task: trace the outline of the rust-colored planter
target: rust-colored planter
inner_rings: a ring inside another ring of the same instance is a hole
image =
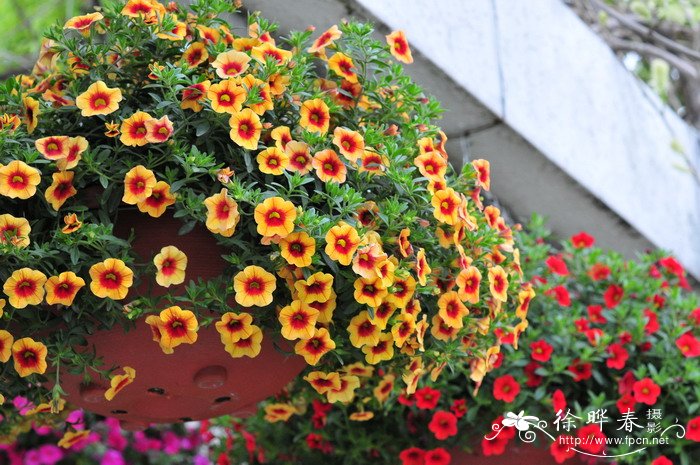
[[[509,444],[504,454],[487,456],[482,453],[479,446],[476,452],[469,453],[459,449],[449,450],[452,457],[450,465],[511,465],[515,464],[522,465],[559,465],[551,454],[548,449],[543,446],[536,446],[522,442],[515,444]],[[563,465],[584,465],[588,462],[583,461],[578,455],[563,462]],[[518,441],[517,437],[514,441]]]
[[[184,344],[176,348],[173,354],[165,355],[153,340],[149,326],[140,318],[133,330],[125,332],[119,327],[96,333],[88,338],[89,349],[95,348],[97,355],[104,359],[104,368],[130,366],[136,370],[136,379],[111,401],[104,399],[104,393],[109,384],[109,380],[97,379],[90,385],[84,385],[82,376],[62,374],[61,385],[69,395],[69,402],[92,412],[121,419],[126,427],[139,428],[149,424],[204,419],[230,413],[250,413],[258,401],[277,393],[305,367],[305,361],[297,355],[287,356],[274,348],[272,334],[265,333],[260,354],[254,359],[245,357],[234,359],[225,351],[219,335],[213,326],[199,329],[197,342],[192,345]],[[133,249],[144,260],[150,260],[165,246],[172,245],[178,247],[188,256],[187,279],[210,279],[221,275],[226,265],[221,256],[223,252],[210,232],[199,226],[183,236],[176,234],[182,223],[170,216],[154,219],[137,211],[121,210],[115,233],[120,237],[128,237],[133,227],[135,233]],[[166,289],[153,285],[149,295],[183,292],[184,286],[176,286]],[[125,302],[150,289],[146,281],[131,291]]]

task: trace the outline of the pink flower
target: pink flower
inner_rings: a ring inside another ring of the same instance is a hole
[[[108,449],[103,456],[100,462],[100,465],[126,465],[124,458],[120,452],[112,449]]]

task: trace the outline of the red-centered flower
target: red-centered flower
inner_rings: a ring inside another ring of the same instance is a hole
[[[567,267],[566,262],[562,259],[560,255],[554,255],[547,258],[545,262],[547,266],[552,273],[560,275],[565,276],[569,275],[569,271]]]
[[[532,359],[543,363],[549,361],[551,357],[553,351],[553,347],[545,341],[546,340],[541,339],[530,344],[531,355]]]
[[[300,111],[300,116],[299,125],[304,129],[321,134],[327,133],[329,127],[330,117],[329,109],[326,103],[320,99],[312,99],[302,103]]]
[[[687,358],[691,358],[695,357],[700,356],[700,341],[689,331],[679,337],[675,342],[676,345],[683,355]]]
[[[598,454],[604,450],[606,437],[598,424],[589,424],[578,429],[577,435],[581,440],[580,449],[591,454]]]
[[[552,404],[555,415],[561,412],[565,412],[567,407],[567,401],[563,392],[560,389],[556,389],[552,395]]]
[[[334,72],[335,74],[351,83],[357,83],[358,81],[355,65],[352,58],[340,52],[336,52],[328,61],[328,66],[329,70]]]
[[[207,97],[210,101],[212,109],[218,113],[225,113],[234,114],[241,111],[246,98],[246,89],[233,79],[226,79],[210,86],[207,92]]]
[[[672,461],[665,456],[662,455],[653,460],[650,465],[674,465]]]
[[[315,170],[317,175],[321,181],[326,182],[333,181],[339,183],[345,182],[347,174],[347,168],[336,152],[331,149],[328,149],[317,152],[312,159],[312,165]]]
[[[230,138],[238,145],[249,150],[253,150],[257,149],[262,129],[262,123],[258,115],[249,108],[246,108],[239,112],[232,114],[229,120],[230,132]]]
[[[633,388],[633,393],[635,401],[649,405],[654,405],[656,402],[658,397],[661,393],[661,388],[650,378],[645,378],[634,383]]]
[[[387,44],[389,45],[390,53],[399,61],[406,64],[412,63],[413,59],[410,48],[403,30],[397,30],[386,36]]]
[[[606,306],[611,309],[616,307],[621,301],[624,296],[624,291],[622,287],[617,285],[611,284],[605,292],[603,296]]]
[[[425,457],[425,465],[449,465],[451,461],[451,456],[448,451],[443,448],[437,448],[426,452]]]
[[[689,421],[686,427],[686,434],[685,438],[693,441],[700,442],[700,416],[697,416]]]
[[[149,114],[141,111],[137,111],[128,118],[122,121],[120,129],[120,141],[125,145],[134,147],[146,145],[149,141],[148,138],[148,130],[146,124],[148,121],[154,119]]]
[[[79,95],[76,99],[76,105],[81,111],[82,116],[107,115],[117,110],[123,97],[119,88],[110,88],[102,81],[97,81],[89,86],[85,92]]]
[[[402,461],[402,465],[424,465],[426,452],[424,450],[417,447],[412,447],[402,451],[399,455],[400,460]]]
[[[568,371],[574,375],[574,381],[577,382],[583,381],[589,379],[592,375],[592,364],[582,362],[579,358],[573,360],[573,363],[568,367]]]
[[[616,369],[620,370],[623,369],[629,357],[628,351],[621,345],[617,343],[613,343],[608,346],[607,352],[611,355],[606,361],[606,366],[609,368]]]
[[[458,430],[457,425],[457,417],[450,412],[442,410],[435,412],[429,424],[429,429],[435,436],[439,440],[444,440],[457,434]]]
[[[159,119],[153,118],[146,121],[147,136],[146,137],[148,142],[153,143],[161,143],[167,141],[173,133],[173,126],[167,115]]]
[[[630,411],[634,411],[636,403],[634,397],[629,394],[625,394],[615,403],[620,413],[626,413]]]
[[[509,375],[504,375],[494,380],[493,393],[494,398],[498,400],[502,400],[507,403],[513,402],[519,393],[520,391],[520,386],[513,376]]]
[[[71,171],[60,171],[52,174],[52,184],[47,189],[45,193],[45,197],[47,201],[51,205],[54,210],[58,211],[67,199],[75,195],[77,191],[72,183],[75,174]]]
[[[35,142],[35,147],[47,160],[57,160],[67,156],[67,144],[69,137],[67,136],[50,136],[37,139]]]
[[[200,112],[203,108],[201,103],[206,95],[211,85],[209,79],[202,82],[188,86],[182,90],[182,94],[180,108],[183,109],[189,109],[195,112]]]
[[[187,64],[188,67],[193,68],[206,61],[209,56],[205,44],[198,42],[193,42],[187,49],[182,56],[183,61]]]
[[[571,238],[572,245],[577,248],[587,248],[592,246],[595,242],[595,238],[585,232],[582,231],[577,234],[573,235]]]
[[[476,173],[476,180],[479,186],[488,192],[490,189],[490,163],[488,160],[480,159],[476,159],[471,162],[472,166]],[[440,149],[441,153],[445,155],[444,149]],[[441,144],[444,144],[444,140]]]
[[[339,30],[337,25],[333,25],[333,26],[321,34],[313,43],[311,47],[309,47],[308,52],[311,53],[323,52],[326,46],[330,45],[342,35],[342,32]]]
[[[570,295],[567,289],[563,285],[559,285],[552,288],[544,292],[544,294],[553,298],[563,307],[569,307],[571,304],[571,300]]]
[[[610,268],[603,264],[597,263],[592,265],[588,272],[589,277],[594,281],[598,281],[603,280],[608,278],[611,272]]]
[[[549,450],[552,456],[557,463],[560,464],[576,455],[574,448],[574,437],[569,435],[559,435],[556,439],[550,446]]]
[[[416,406],[420,409],[432,410],[436,407],[439,401],[441,396],[441,392],[439,390],[429,387],[426,387],[416,390],[415,394]]]

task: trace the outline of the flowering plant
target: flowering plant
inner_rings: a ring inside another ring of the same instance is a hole
[[[128,328],[143,317],[151,327],[155,344],[170,355],[182,344],[195,344],[200,327],[215,326],[230,357],[256,357],[264,337],[288,340],[313,371],[339,397],[350,395],[360,378],[337,369],[358,360],[386,366],[414,386],[424,371],[471,361],[471,378],[480,382],[498,348],[491,335],[498,326],[508,329],[516,309],[523,320],[530,292],[521,289],[518,256],[510,229],[495,209],[481,205],[480,189],[489,189],[489,166],[486,160],[475,160],[456,175],[447,161],[445,135],[432,121],[440,115],[439,104],[424,94],[391,59],[411,63],[410,49],[401,31],[390,34],[385,45],[372,39],[370,25],[347,22],[319,34],[310,30],[292,33],[278,44],[272,36],[276,25],[251,14],[245,35],[236,35],[218,14],[232,10],[231,1],[197,0],[185,8],[152,0],[113,2],[50,30],[32,74],[7,81],[0,89],[0,277],[5,297],[0,302],[0,357],[4,396],[22,395],[56,413],[62,407],[61,371],[112,378],[104,397],[110,401],[138,375],[131,366],[105,367],[85,345],[89,334],[118,325]],[[152,256],[140,256],[131,243],[142,222],[163,221],[165,235],[185,235],[201,227],[222,248],[225,267],[220,277],[204,280],[187,276],[194,257],[171,245]]]

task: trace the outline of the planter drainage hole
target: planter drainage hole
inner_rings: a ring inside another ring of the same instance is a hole
[[[179,419],[183,422],[189,422],[193,421],[192,418],[188,417],[183,417]]]
[[[163,395],[165,394],[165,390],[163,388],[157,387],[152,387],[147,389],[148,392],[154,394],[159,395]]]
[[[231,397],[229,396],[221,396],[223,397],[219,397],[214,400],[215,403],[222,403],[231,401]]]
[[[129,413],[125,410],[112,410],[111,413],[117,415],[121,415]]]

